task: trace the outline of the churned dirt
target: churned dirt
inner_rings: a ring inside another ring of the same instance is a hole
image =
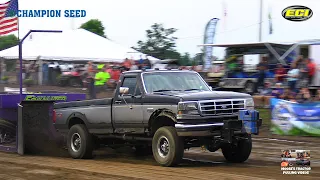
[[[320,173],[320,139],[309,137],[297,137],[277,136],[270,133],[268,125],[264,124],[261,130],[261,135],[253,137],[253,148],[251,156],[247,162],[240,164],[236,164],[226,163],[220,151],[212,153],[196,148],[185,151],[184,159],[181,165],[177,167],[171,168],[160,167],[154,160],[152,156],[136,156],[131,148],[112,149],[106,148],[101,149],[95,152],[95,158],[91,160],[75,160],[68,157],[66,150],[60,149],[56,156],[43,156],[29,155],[21,156],[16,154],[0,152],[0,179],[9,180],[9,179],[22,180],[30,179],[35,180],[67,179],[74,180],[91,179],[89,180],[128,179],[150,179],[154,180],[159,179],[201,179],[205,180],[212,179],[220,179],[224,180],[233,179],[253,179],[257,180],[278,179],[319,179]],[[302,149],[311,151],[311,170],[309,175],[282,175],[280,168],[280,155],[282,149]],[[35,91],[52,90],[64,92],[85,92],[78,88],[67,88],[44,86],[39,87],[30,87],[27,91]],[[101,94],[97,97],[111,97],[111,92]],[[8,87],[18,87],[13,84]]]
[[[172,168],[167,168],[158,166],[151,156],[139,157],[129,148],[116,149],[116,150],[105,148],[95,152],[96,156],[91,160],[75,160],[68,157],[62,157],[32,156],[28,155],[24,156],[8,153],[0,153],[0,179],[30,179],[34,180],[51,179],[69,179],[73,180],[88,179],[175,179],[201,179],[205,180],[210,179],[255,179],[259,180],[276,179],[318,179],[320,172],[320,145],[312,143],[293,141],[270,140],[265,138],[255,137],[253,151],[248,161],[241,164],[234,164],[226,163],[220,151],[212,153],[197,148],[186,150],[183,162],[180,166]],[[311,168],[310,175],[282,175],[280,168],[280,155],[281,149],[306,149],[311,150]]]

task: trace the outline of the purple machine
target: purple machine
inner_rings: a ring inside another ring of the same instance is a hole
[[[86,94],[76,93],[51,93],[42,92],[44,93],[30,94],[22,94],[22,96],[19,94],[6,94],[4,93],[0,94],[0,151],[4,151],[17,152],[18,148],[18,133],[22,130],[18,130],[19,108],[23,104],[33,103],[33,109],[30,110],[30,106],[24,109],[29,109],[29,112],[20,115],[23,122],[29,119],[38,119],[39,122],[39,115],[41,116],[42,111],[46,111],[42,109],[42,105],[39,106],[39,103],[47,102],[51,102],[52,105],[55,102],[63,102],[85,100],[86,98]],[[50,119],[50,114],[49,110],[43,114],[48,114],[48,116],[43,116],[41,121],[45,121],[51,123],[49,117]],[[51,134],[51,136],[55,136],[56,132],[55,132],[54,128],[46,128],[41,131],[52,131],[46,133]],[[31,114],[38,114],[37,116]],[[20,100],[22,97],[22,103]],[[38,107],[35,105],[38,104]]]

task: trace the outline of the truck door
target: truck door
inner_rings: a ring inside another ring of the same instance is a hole
[[[121,133],[127,131],[135,132],[139,131],[143,129],[143,115],[141,89],[139,82],[136,75],[135,76],[125,75],[125,76],[120,87],[125,87],[129,88],[129,90],[128,94],[120,95],[119,92],[119,87],[115,95],[115,98],[112,110],[113,121],[115,128],[118,133]]]

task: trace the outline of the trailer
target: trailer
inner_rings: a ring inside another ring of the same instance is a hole
[[[308,40],[288,42],[268,42],[246,43],[215,44],[203,44],[198,46],[203,46],[222,47],[226,48],[226,57],[224,61],[226,70],[224,76],[220,79],[219,87],[226,89],[238,89],[247,93],[253,93],[254,86],[257,81],[258,72],[256,68],[262,56],[268,56],[269,69],[267,73],[267,78],[266,80],[274,84],[274,78],[276,66],[279,63],[288,68],[291,63],[300,55],[314,59],[315,63],[320,67],[320,40],[315,39],[313,40]],[[316,88],[320,86],[320,74],[318,70],[312,86]],[[206,79],[211,82],[209,74],[208,74]]]

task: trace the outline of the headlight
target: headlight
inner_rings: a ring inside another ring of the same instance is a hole
[[[246,99],[245,102],[245,108],[249,110],[254,110],[254,102],[253,98],[248,98],[250,99]]]
[[[194,115],[199,114],[198,109],[198,103],[196,102],[180,102],[178,105],[178,115],[187,114],[189,114]]]

